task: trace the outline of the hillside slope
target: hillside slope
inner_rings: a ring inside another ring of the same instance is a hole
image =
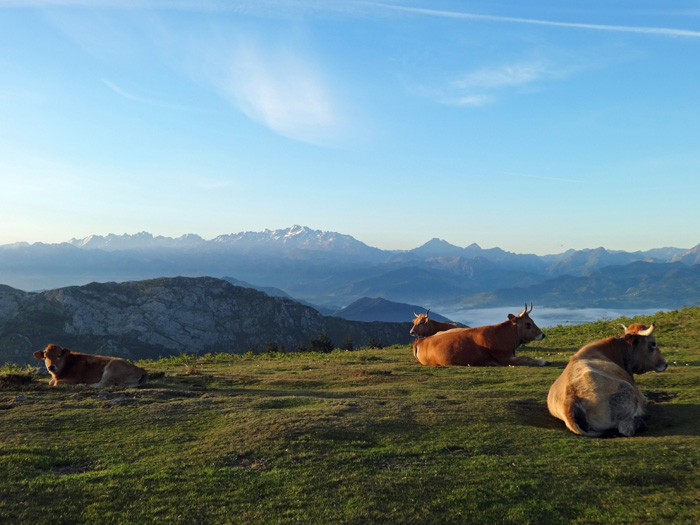
[[[676,308],[695,305],[700,301],[700,265],[696,264],[689,267],[679,262],[671,263],[652,263],[639,261],[622,266],[608,266],[592,272],[583,278],[565,275],[530,286],[495,290],[462,298],[456,304],[462,303],[475,307],[495,306],[519,302],[523,296],[536,303],[554,307],[647,308]]]
[[[344,308],[335,312],[335,316],[354,321],[372,321],[379,320],[387,322],[402,322],[413,319],[415,313],[425,313],[426,309],[421,306],[414,305],[389,301],[383,298],[375,298],[363,297]],[[431,312],[429,317],[437,321],[450,322],[451,320],[437,313]]]
[[[248,350],[261,350],[270,343],[291,350],[324,332],[338,346],[348,337],[356,345],[364,345],[372,339],[386,345],[410,342],[410,323],[364,323],[323,316],[317,311],[287,298],[272,297],[253,289],[238,287],[220,279],[180,277],[121,283],[95,283],[36,293],[27,293],[7,287],[0,288],[0,362],[23,363],[32,361],[31,352],[52,342],[78,351],[140,359],[189,353],[223,352],[242,353]]]

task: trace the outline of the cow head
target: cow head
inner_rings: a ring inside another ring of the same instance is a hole
[[[628,326],[621,323],[620,325],[624,330],[626,334],[638,334],[644,336],[650,336],[654,328],[653,324],[649,327],[648,327],[642,323],[634,323]]]
[[[527,304],[522,312],[516,316],[512,314],[507,315],[510,321],[517,329],[518,336],[522,344],[525,344],[535,340],[541,340],[545,338],[545,333],[541,331],[528,315],[532,310],[532,302],[528,310]]]
[[[45,359],[45,365],[48,371],[55,374],[59,373],[65,363],[65,358],[70,354],[70,350],[66,349],[54,344],[49,344],[44,351],[35,351],[34,356],[37,360]]]
[[[629,331],[635,324],[627,328],[624,337],[624,341],[631,349],[630,367],[633,373],[638,374],[650,371],[663,372],[667,367],[667,363],[660,351],[655,338],[651,334],[654,328],[653,324],[649,327],[636,323],[641,327],[635,334]]]
[[[427,310],[425,314],[417,314],[414,312],[415,319],[413,321],[413,326],[410,331],[410,335],[416,337],[424,337],[428,334],[429,328],[429,320],[428,315],[430,310]]]

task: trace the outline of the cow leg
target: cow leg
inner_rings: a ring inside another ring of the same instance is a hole
[[[624,381],[620,381],[618,387],[618,391],[611,395],[608,401],[611,417],[613,421],[617,421],[617,428],[619,433],[625,436],[630,437],[634,435],[637,431],[642,430],[647,426],[644,420],[646,409],[646,399],[635,387]]]
[[[86,385],[93,388],[103,388],[114,385],[116,383],[112,379],[112,375],[110,372],[109,366],[107,366],[103,372],[101,379],[97,382]]]
[[[623,435],[627,437],[631,437],[637,433],[637,432],[645,430],[647,426],[643,416],[635,416],[630,418],[623,420],[618,423],[618,432]]]
[[[515,366],[546,366],[551,365],[547,360],[537,359],[526,356],[514,356],[504,364]]]

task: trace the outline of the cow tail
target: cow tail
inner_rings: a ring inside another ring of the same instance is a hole
[[[581,399],[570,393],[565,400],[565,422],[568,428],[574,433],[589,437],[601,437],[605,433],[591,429],[584,409],[581,403]]]

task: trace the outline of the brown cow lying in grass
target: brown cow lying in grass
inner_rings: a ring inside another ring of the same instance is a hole
[[[117,386],[134,387],[145,384],[148,379],[148,374],[144,369],[136,366],[121,358],[85,354],[71,351],[51,343],[44,351],[36,351],[33,356],[39,360],[44,359],[46,367],[52,377],[49,386],[54,386],[60,383],[72,385],[83,384],[97,388],[115,385]]]
[[[457,365],[466,366],[497,366],[524,365],[547,366],[549,362],[524,356],[516,356],[515,351],[521,345],[536,340],[543,340],[545,335],[528,316],[532,309],[532,303],[529,311],[526,305],[524,310],[517,316],[509,314],[507,320],[500,324],[471,328],[461,328],[440,332],[432,336],[414,341],[413,346],[414,355],[422,365],[441,366]]]
[[[655,338],[651,336],[654,326],[647,327],[639,323],[625,328],[627,333],[621,338],[611,337],[586,345],[573,355],[564,371],[550,388],[547,402],[550,413],[563,421],[572,432],[589,437],[599,437],[616,432],[630,437],[645,426],[647,400],[637,387],[633,375],[651,371],[662,372],[667,368],[667,364],[658,347]]]
[[[413,326],[410,331],[411,336],[422,338],[434,335],[439,332],[445,331],[457,328],[457,324],[449,322],[442,322],[431,319],[428,316],[430,309],[424,314],[417,314],[414,312],[415,319],[413,321]]]

